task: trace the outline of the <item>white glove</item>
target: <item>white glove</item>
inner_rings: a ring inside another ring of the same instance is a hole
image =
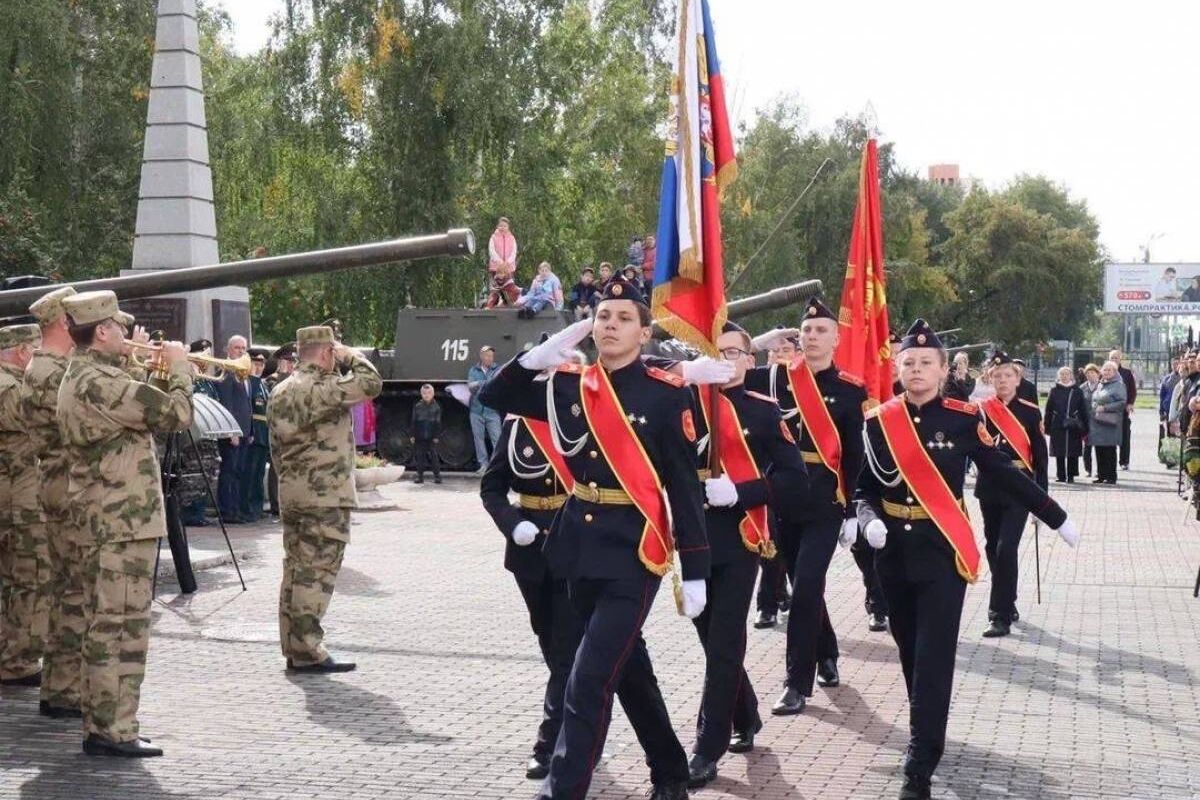
[[[533,347],[519,358],[519,363],[527,369],[540,371],[556,367],[568,361],[572,350],[590,335],[594,322],[589,318],[572,324],[552,336],[545,341]]]
[[[535,539],[539,532],[538,527],[533,523],[527,520],[522,520],[514,529],[512,533],[512,539],[515,544],[522,547],[530,545]]]
[[[700,385],[711,384],[722,385],[732,380],[736,369],[734,363],[721,359],[716,359],[706,356],[690,361],[681,362],[682,376],[687,384]]]
[[[1079,543],[1080,535],[1072,521],[1068,518],[1056,531],[1066,544],[1073,548]]]
[[[705,484],[706,498],[709,505],[715,507],[729,507],[735,505],[738,500],[736,487],[726,474],[716,478],[706,479]]]
[[[706,588],[706,581],[701,579],[683,580],[682,585],[682,594],[683,600],[682,607],[683,615],[690,619],[695,619],[702,613],[707,603]]]
[[[877,549],[881,549],[886,545],[887,535],[887,530],[886,525],[881,521],[876,519],[869,522],[865,528],[864,535],[871,547]]]
[[[754,352],[773,349],[777,347],[786,339],[799,337],[800,331],[795,328],[786,328],[782,329],[775,329],[762,334],[752,339],[752,348]]]
[[[858,522],[856,518],[852,518],[844,521],[841,527],[839,535],[839,542],[843,548],[849,547],[854,543],[857,538],[858,530]]]

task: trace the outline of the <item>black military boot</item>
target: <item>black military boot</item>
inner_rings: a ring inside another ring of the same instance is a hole
[[[686,788],[693,789],[700,788],[716,778],[718,771],[716,761],[712,761],[699,754],[693,754],[689,763],[689,777]]]
[[[819,661],[817,667],[817,676],[816,681],[819,686],[827,688],[834,688],[840,685],[840,678],[836,659],[830,658]]]
[[[17,678],[0,679],[0,686],[37,687],[41,687],[42,671],[38,671],[29,675]]]
[[[777,614],[764,610],[760,610],[753,624],[756,629],[766,629],[775,627],[777,620]]]
[[[688,788],[688,781],[679,781],[655,785],[648,796],[649,800],[685,800],[689,797]]]
[[[536,780],[544,779],[549,774],[550,754],[538,753],[535,752],[528,761],[525,775],[527,779]]]
[[[786,687],[784,692],[772,707],[771,715],[781,716],[798,714],[803,712],[806,704],[806,697],[802,694],[800,690],[790,687]]]
[[[1010,631],[1010,624],[998,618],[991,622],[989,626],[981,635],[985,638],[996,638],[1009,635]]]
[[[872,632],[882,632],[887,630],[888,627],[887,616],[877,611],[871,611],[868,617],[868,630]]]
[[[899,796],[900,800],[930,800],[931,796],[931,783],[929,779],[912,776],[906,776]]]
[[[330,655],[324,661],[309,665],[295,665],[291,659],[287,659],[287,671],[293,673],[336,673],[354,671],[357,663],[345,661],[337,661]]]
[[[754,751],[754,743],[756,734],[763,728],[761,720],[749,730],[745,731],[739,731],[735,730],[732,735],[728,749],[729,753],[744,753]]]
[[[82,751],[89,756],[103,756],[125,758],[139,758],[158,757],[163,755],[163,749],[146,745],[140,738],[127,742],[114,742],[91,733],[83,740]]]
[[[39,700],[39,714],[54,719],[78,719],[82,718],[82,713],[81,709],[74,707],[69,707],[55,706],[44,700]]]

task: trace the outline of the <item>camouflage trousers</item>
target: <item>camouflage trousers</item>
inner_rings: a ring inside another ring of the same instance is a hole
[[[87,627],[83,638],[81,698],[85,736],[94,734],[114,742],[134,741],[138,736],[139,728],[136,716],[145,669],[151,623],[151,598],[152,576],[158,544],[156,539],[141,540],[93,545],[87,549],[84,588]]]
[[[324,661],[329,655],[323,645],[324,631],[321,621],[329,605],[348,539],[350,508],[311,508],[300,510],[284,508],[282,515],[284,534],[284,558],[279,610],[280,641],[283,655],[299,667]]]
[[[82,645],[87,626],[85,607],[85,549],[82,544],[68,509],[64,507],[66,475],[60,479],[43,478],[42,487],[50,556],[49,605],[49,621],[43,659],[43,673],[40,699],[59,708],[79,708],[80,692],[82,665]]]
[[[46,530],[37,501],[37,483],[25,487],[21,482],[13,482],[11,512],[0,525],[0,630],[0,679],[14,679],[36,674],[39,670],[48,623],[50,567]]]

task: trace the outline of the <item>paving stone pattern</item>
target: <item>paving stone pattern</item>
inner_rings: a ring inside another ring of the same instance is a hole
[[[34,690],[4,689],[0,703],[0,798],[244,798],[258,800],[313,798],[529,798],[536,786],[522,778],[546,677],[516,587],[502,567],[503,541],[479,506],[473,482],[459,478],[444,485],[402,486],[399,511],[355,515],[351,542],[326,625],[331,649],[360,663],[359,672],[331,677],[284,675],[275,624],[281,553],[278,525],[233,530],[250,590],[243,594],[229,565],[199,572],[200,592],[177,596],[169,579],[160,584],[142,707],[143,732],[166,750],[166,758],[126,764],[82,756],[76,724],[39,718]],[[1019,603],[1022,619],[1008,639],[984,640],[988,578],[968,590],[947,749],[933,789],[936,798],[1200,798],[1200,602],[1190,595],[1200,557],[1200,525],[1175,493],[1174,474],[1155,463],[1152,412],[1138,412],[1134,465],[1115,488],[1051,484],[1084,535],[1080,550],[1070,551],[1052,532],[1041,531],[1042,605],[1035,603],[1033,536],[1025,535]],[[819,690],[803,716],[767,721],[754,754],[724,758],[718,781],[694,795],[701,798],[871,798],[897,795],[908,720],[902,679],[891,638],[866,631],[860,578],[848,553],[839,550],[830,572],[827,601],[842,648],[840,689]],[[701,652],[691,624],[677,615],[665,586],[647,625],[646,638],[677,729],[689,747],[702,677]],[[644,797],[649,787],[640,748],[618,707],[591,796],[609,799]],[[747,667],[764,705],[772,703],[783,681],[783,628],[751,632]],[[225,545],[210,529],[196,534],[197,549],[220,554]]]

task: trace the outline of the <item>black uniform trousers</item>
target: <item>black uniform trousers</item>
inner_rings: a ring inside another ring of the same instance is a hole
[[[888,603],[890,629],[897,646],[910,702],[910,737],[904,768],[906,776],[930,779],[945,749],[945,734],[952,691],[957,643],[966,583],[956,572],[952,561],[947,558],[944,569],[937,569],[918,579],[908,577],[902,567],[889,567],[877,561],[878,576]]]
[[[432,470],[434,477],[440,479],[440,461],[432,440],[425,440],[417,438],[414,444],[413,464],[417,472],[417,479],[422,481],[424,472],[427,468]]]
[[[979,501],[984,524],[985,552],[991,574],[991,587],[989,608],[1000,622],[1011,623],[1014,615],[1018,581],[1019,546],[1029,514],[1025,508],[1010,503]]]
[[[886,616],[888,612],[886,600],[876,572],[875,563],[875,551],[866,540],[861,528],[855,541],[851,546],[850,550],[862,576],[865,592],[865,608],[868,614],[878,614]]]
[[[515,576],[529,614],[531,626],[538,639],[544,662],[550,672],[544,695],[542,721],[539,726],[533,752],[539,756],[550,757],[557,741],[562,722],[565,689],[582,633],[582,623],[569,598],[566,581],[554,578],[548,570],[540,580]]]
[[[818,660],[838,657],[837,641],[828,617],[824,599],[826,574],[836,546],[842,518],[832,516],[810,519],[798,524],[785,524],[786,531],[780,543],[784,557],[791,566],[793,593],[787,628],[786,658],[787,686],[797,689],[806,696],[812,696]]]
[[[550,772],[540,790],[539,798],[558,800],[581,800],[586,797],[594,768],[602,753],[611,716],[613,695],[615,691],[644,751],[654,785],[688,780],[687,757],[673,729],[641,633],[661,579],[647,572],[636,577],[613,579],[577,579],[568,583],[571,601],[584,623],[583,634],[566,686],[563,721],[550,765]]]
[[[761,721],[758,712],[758,700],[743,665],[746,647],[747,619],[759,558],[748,551],[729,562],[713,565],[707,584],[707,606],[694,621],[706,658],[705,677],[694,752],[714,762],[726,753],[733,731],[755,732]]]

